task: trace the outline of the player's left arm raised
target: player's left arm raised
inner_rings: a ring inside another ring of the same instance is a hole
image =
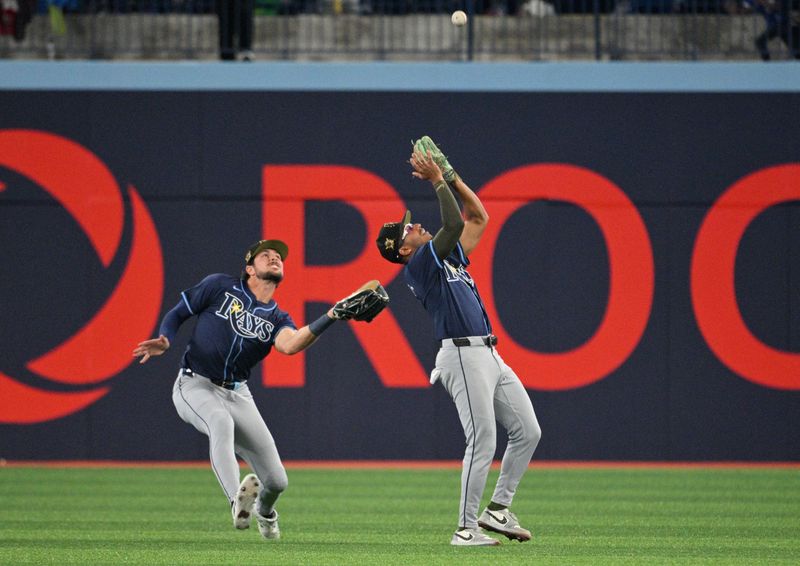
[[[309,328],[309,324],[299,329],[288,327],[283,328],[276,337],[274,342],[276,350],[283,354],[292,355],[301,352],[313,344],[318,337]],[[322,316],[328,316],[327,314]]]
[[[159,330],[159,336],[156,338],[145,340],[137,344],[133,352],[133,357],[141,357],[140,364],[146,363],[152,357],[161,355],[168,350],[179,328],[192,314],[188,307],[184,301],[179,301],[173,308],[168,311],[162,320]]]
[[[161,335],[157,338],[151,339],[140,342],[133,351],[133,357],[141,357],[140,364],[146,363],[151,357],[162,355],[170,346],[170,341],[163,335]]]
[[[290,355],[297,353],[307,348],[314,343],[320,334],[337,320],[351,320],[371,322],[388,304],[389,297],[382,285],[376,280],[370,280],[354,292],[339,301],[321,317],[309,324],[297,330],[288,327],[281,330],[275,339],[275,347],[279,352]]]
[[[463,249],[465,254],[469,255],[479,242],[486,227],[489,219],[489,215],[479,198],[461,178],[462,177],[456,175],[455,179],[450,183],[453,189],[455,190],[462,202],[463,207],[462,212],[464,217],[465,225],[459,240]]]

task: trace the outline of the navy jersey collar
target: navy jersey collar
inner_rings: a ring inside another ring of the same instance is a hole
[[[273,297],[269,302],[265,303],[258,300],[254,294],[249,288],[246,281],[240,278],[240,285],[243,293],[255,303],[269,309],[273,308],[277,305]]]

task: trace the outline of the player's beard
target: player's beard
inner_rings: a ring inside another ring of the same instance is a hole
[[[257,277],[262,280],[267,282],[271,282],[278,286],[284,277],[282,273],[277,273],[270,271],[266,271],[268,272],[256,273]]]

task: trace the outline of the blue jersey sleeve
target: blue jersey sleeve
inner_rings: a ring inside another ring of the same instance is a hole
[[[285,328],[291,328],[296,330],[297,327],[291,316],[285,311],[280,311],[280,313],[277,317],[275,324],[275,329],[273,333],[273,337],[278,335],[279,332]],[[274,337],[273,340],[274,343]]]
[[[463,249],[459,241],[456,246],[456,247],[448,258],[452,263],[466,267],[470,265],[470,262]]]
[[[213,302],[219,292],[224,291],[224,282],[228,280],[229,276],[222,274],[213,274],[208,276],[195,286],[186,290],[181,293],[181,297],[191,315],[199,314]]]
[[[159,330],[159,334],[164,336],[172,343],[181,324],[186,320],[192,316],[192,315],[187,306],[183,301],[181,301],[173,307],[163,318]]]
[[[436,255],[432,242],[429,242],[416,251],[408,262],[404,271],[406,283],[417,298],[424,301],[429,291],[431,286],[435,281],[436,274],[438,270],[442,269],[443,265]]]

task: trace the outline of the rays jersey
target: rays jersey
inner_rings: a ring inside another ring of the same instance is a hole
[[[415,252],[403,270],[405,282],[433,319],[436,340],[470,336],[485,336],[492,333],[491,325],[474,281],[465,268],[470,264],[459,242],[454,249],[444,260],[438,259],[431,240]]]
[[[247,380],[253,367],[270,353],[278,332],[287,327],[296,329],[296,325],[288,313],[279,309],[276,302],[262,303],[257,300],[243,280],[224,274],[214,274],[208,276],[195,286],[182,292],[180,302],[164,318],[159,332],[172,341],[180,324],[192,316],[197,316],[197,323],[182,359],[182,367],[209,378],[213,381],[231,382]]]

